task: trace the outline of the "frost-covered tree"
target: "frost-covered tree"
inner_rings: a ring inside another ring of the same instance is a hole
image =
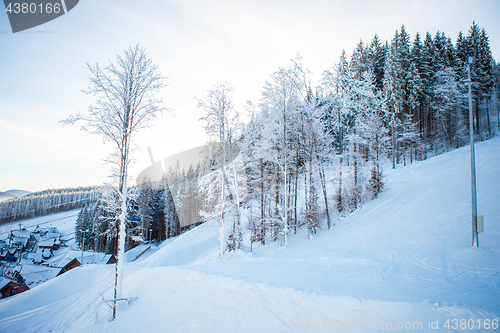
[[[404,121],[398,123],[398,129],[397,144],[402,152],[404,165],[406,166],[406,157],[409,155],[411,164],[413,161],[413,154],[420,141],[420,138],[418,132],[417,124],[412,121],[413,116],[405,113],[404,117]],[[407,153],[409,149],[409,154]]]
[[[165,199],[164,208],[165,228],[165,232],[166,238],[174,237],[180,234],[180,223],[174,202],[171,190],[168,184],[166,176],[164,175],[161,181],[165,189],[165,193],[164,197]]]
[[[207,90],[207,95],[204,100],[198,99],[198,107],[205,111],[205,116],[199,119],[203,122],[204,128],[211,140],[219,141],[220,145],[216,145],[221,151],[215,154],[221,156],[222,166],[220,169],[221,177],[221,197],[220,201],[221,221],[221,226],[219,239],[220,243],[220,255],[224,254],[225,248],[224,221],[224,209],[226,197],[225,195],[226,185],[226,162],[228,151],[228,144],[234,141],[238,127],[238,122],[239,114],[235,109],[231,94],[234,88],[226,83],[224,84],[216,84],[213,89]],[[233,232],[241,233],[240,223],[238,218],[238,228]]]
[[[119,203],[119,199],[116,192],[104,187],[102,187],[96,201],[89,204],[82,208],[78,215],[77,222],[75,226],[75,239],[81,248],[84,242],[84,249],[92,249],[98,252],[112,253],[116,254],[117,247],[116,243],[117,237],[117,223],[118,217],[116,214],[116,207]],[[83,236],[85,236],[85,240],[83,242]]]
[[[154,216],[155,210],[153,199],[154,196],[152,183],[150,179],[144,178],[139,187],[138,192],[138,196],[137,201],[139,209],[138,213],[141,220],[140,227],[140,234],[142,235],[144,240],[150,240],[148,230],[152,227]]]
[[[373,71],[373,66],[370,62],[369,49],[364,44],[361,39],[355,48],[351,58],[350,67],[351,71],[353,75],[356,79],[361,80],[363,74],[369,71]],[[378,47],[379,45],[374,44],[374,48],[379,48]],[[375,49],[374,52],[378,51]],[[376,43],[376,41],[373,42]]]
[[[83,122],[82,129],[94,134],[100,135],[104,141],[113,143],[114,151],[109,160],[114,167],[114,175],[117,185],[117,192],[120,199],[120,204],[114,208],[118,218],[118,254],[116,268],[114,298],[113,319],[116,318],[117,312],[116,300],[121,298],[123,264],[124,260],[126,206],[127,202],[127,188],[128,168],[131,158],[131,149],[134,136],[138,131],[147,127],[165,109],[161,107],[161,101],[157,97],[158,92],[164,85],[164,78],[158,70],[158,66],[149,59],[144,49],[137,45],[126,50],[123,56],[117,55],[115,63],[111,62],[103,68],[97,64],[93,66],[87,64],[91,74],[89,87],[85,92],[96,97],[96,102],[88,107],[88,112],[71,116],[62,122],[66,124],[73,124],[79,121]]]
[[[91,214],[91,208],[88,206],[84,206],[80,211],[77,218],[75,226],[75,239],[80,248],[84,250],[93,249],[94,240],[96,236],[94,230],[93,216]]]
[[[355,99],[351,102],[356,111],[356,120],[355,125],[359,137],[359,141],[362,146],[363,160],[367,161],[371,160],[375,169],[381,174],[380,167],[381,159],[387,151],[388,141],[388,131],[386,124],[390,116],[388,112],[387,104],[382,91],[379,91],[376,87],[375,76],[369,72],[363,76],[363,80],[355,82],[353,88]]]
[[[384,92],[390,115],[389,123],[391,128],[392,156],[392,160],[393,168],[395,168],[397,151],[395,136],[397,136],[396,132],[397,128],[396,124],[398,121],[399,114],[403,111],[405,92],[405,84],[402,78],[403,73],[401,59],[399,58],[399,54],[397,50],[397,34],[391,45],[389,45],[387,52],[384,70]]]
[[[253,241],[265,244],[266,227],[265,218],[266,186],[267,184],[264,172],[265,168],[264,153],[268,148],[267,136],[265,131],[267,127],[266,124],[265,111],[259,113],[253,103],[247,104],[250,115],[250,119],[248,123],[244,128],[242,132],[241,145],[241,151],[244,163],[246,167],[246,173],[248,181],[248,200],[255,200],[260,208],[258,217],[251,216],[253,220],[251,225]]]
[[[305,75],[300,64],[300,55],[294,60],[296,61],[291,68],[281,68],[271,76],[271,79],[267,81],[262,94],[261,107],[267,116],[268,121],[267,126],[267,140],[270,149],[262,149],[261,152],[264,159],[267,162],[274,168],[275,182],[275,215],[273,218],[280,220],[279,231],[282,234],[285,247],[289,230],[288,211],[289,213],[288,188],[290,173],[290,166],[293,165],[292,159],[293,153],[291,142],[293,142],[293,120],[300,117],[298,110],[300,101],[300,94],[304,97],[306,93],[303,84],[300,80]]]
[[[347,150],[348,140],[348,136],[352,127],[352,113],[349,107],[349,102],[352,91],[353,80],[346,57],[345,51],[343,51],[339,59],[339,63],[330,70],[324,71],[322,85],[327,94],[326,98],[328,107],[325,109],[327,113],[322,116],[322,123],[327,127],[328,135],[332,139],[332,143],[336,150],[336,161],[338,164],[338,190],[336,196],[336,208],[339,213],[345,212],[345,203],[343,191],[343,165],[347,160],[345,154]]]
[[[435,121],[435,139],[440,146],[453,147],[453,140],[457,134],[463,132],[465,123],[457,113],[457,105],[463,100],[465,100],[465,96],[460,90],[459,84],[455,70],[451,67],[447,67],[435,73],[435,81],[433,87],[433,91],[431,105]]]
[[[368,53],[369,63],[371,64],[371,68],[375,78],[375,85],[378,90],[382,90],[383,88],[384,67],[385,61],[385,54],[386,50],[380,40],[379,36],[376,33],[369,45],[369,49]]]

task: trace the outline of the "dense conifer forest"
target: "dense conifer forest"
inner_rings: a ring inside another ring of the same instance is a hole
[[[69,188],[57,189],[51,189],[34,193],[21,197],[0,203],[0,224],[61,212],[77,209],[82,207],[96,200],[99,192],[99,187],[94,186],[88,187]]]

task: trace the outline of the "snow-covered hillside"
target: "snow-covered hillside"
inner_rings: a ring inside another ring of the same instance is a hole
[[[112,265],[87,265],[72,270],[25,293],[0,301],[0,327],[2,332],[240,332],[337,331],[377,331],[383,329],[432,332],[498,332],[500,311],[500,137],[476,145],[478,213],[485,216],[485,233],[479,235],[480,248],[471,248],[471,227],[469,146],[408,166],[386,171],[386,189],[377,200],[369,202],[348,217],[338,220],[331,230],[322,230],[309,241],[304,230],[290,237],[286,249],[277,242],[264,246],[254,244],[252,254],[248,248],[218,258],[218,225],[211,221],[164,243],[148,257],[126,264],[123,295],[131,298],[131,303],[124,305],[117,321],[109,322],[111,309],[104,301],[112,298],[114,270]]]

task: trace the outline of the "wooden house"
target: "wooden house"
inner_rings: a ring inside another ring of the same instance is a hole
[[[29,290],[29,287],[25,283],[21,285],[13,281],[3,277],[0,277],[0,289],[1,299],[6,298],[23,292]]]
[[[80,261],[76,258],[74,258],[62,267],[60,271],[56,276],[56,277],[63,274],[68,271],[81,265]]]

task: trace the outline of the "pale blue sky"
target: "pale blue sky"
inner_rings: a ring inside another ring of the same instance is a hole
[[[89,73],[84,62],[104,64],[130,46],[140,43],[169,79],[161,94],[165,107],[175,109],[176,117],[164,115],[153,128],[142,133],[136,140],[142,150],[136,154],[137,162],[130,168],[133,178],[150,163],[146,147],[151,147],[156,160],[204,144],[207,139],[198,121],[202,115],[193,97],[204,97],[207,89],[217,82],[228,82],[235,86],[235,106],[242,112],[246,100],[259,101],[261,89],[267,77],[300,52],[305,66],[311,69],[316,79],[337,61],[343,48],[350,55],[360,38],[368,43],[376,32],[383,41],[391,39],[395,30],[404,24],[410,34],[443,31],[455,41],[460,30],[466,34],[473,20],[488,31],[494,58],[500,59],[500,1],[496,0],[332,1],[309,0],[305,1],[274,1],[270,0],[232,1],[182,1],[82,0],[72,11],[55,20],[24,32],[12,35],[5,11],[0,13],[0,190],[21,189],[34,191],[53,188],[99,184],[106,180],[110,169],[102,161],[112,149],[95,136],[80,131],[78,126],[62,127],[58,121],[74,112],[83,111],[94,100],[80,91],[87,87]]]

